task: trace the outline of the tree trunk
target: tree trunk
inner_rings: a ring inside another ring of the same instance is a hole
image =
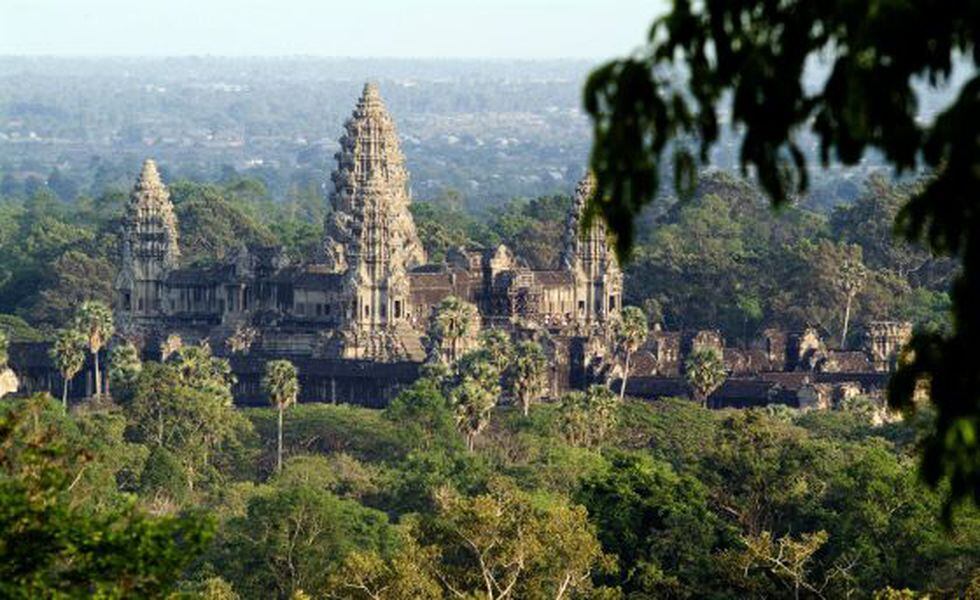
[[[101,375],[100,371],[98,351],[93,351],[94,367],[94,379],[95,387],[94,396],[96,397],[100,396],[102,391],[101,386]]]
[[[283,442],[283,405],[279,403],[278,416],[278,432],[277,455],[277,464],[276,471],[277,473],[281,472],[282,468]]]
[[[625,396],[625,391],[629,374],[630,366],[631,353],[627,351],[625,362],[624,372],[621,385],[620,394],[620,400],[622,401]]]
[[[847,296],[842,332],[841,337],[840,346],[842,350],[846,348],[846,338],[848,329],[851,306],[853,295],[849,293]]]
[[[521,398],[523,417],[529,417],[529,411],[530,399],[527,395],[522,395]]]
[[[69,379],[63,376],[63,386],[62,401],[64,409],[67,411],[68,405],[67,407],[68,399]]]

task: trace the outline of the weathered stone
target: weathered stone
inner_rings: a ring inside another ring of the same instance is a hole
[[[147,161],[134,189],[124,222],[124,262],[118,283],[117,317],[121,326],[137,324],[147,330],[146,340],[162,340],[175,333],[192,344],[207,339],[231,353],[259,355],[280,355],[356,359],[379,362],[421,361],[426,357],[422,338],[433,309],[447,296],[456,296],[476,305],[484,328],[500,328],[526,336],[546,335],[554,337],[554,370],[570,369],[568,338],[595,337],[594,343],[575,346],[596,354],[596,360],[576,358],[579,368],[602,373],[603,333],[620,309],[622,275],[607,242],[605,228],[598,221],[584,234],[579,225],[592,188],[588,178],[578,186],[574,208],[566,226],[565,259],[557,270],[533,271],[505,245],[490,249],[463,248],[450,251],[448,264],[428,265],[410,211],[408,176],[395,129],[376,86],[368,83],[343,131],[332,177],[331,214],[324,226],[323,260],[318,263],[290,264],[281,249],[242,247],[220,264],[203,268],[178,268],[177,224],[169,198],[152,161]],[[248,332],[248,344],[238,344],[241,332]]]
[[[2,398],[9,394],[16,393],[19,387],[19,379],[12,369],[8,368],[0,369],[0,398]]]
[[[622,275],[616,256],[611,247],[607,228],[601,218],[595,218],[585,227],[587,207],[595,192],[595,182],[592,174],[588,174],[577,184],[572,209],[566,223],[561,261],[562,267],[572,273],[575,282],[576,304],[575,321],[586,326],[601,321],[620,311],[619,299],[622,293]]]
[[[177,268],[180,254],[179,250],[177,221],[168,192],[161,180],[155,162],[147,158],[132,191],[123,221],[122,238],[122,264],[115,282],[117,293],[117,314],[124,317],[121,327],[125,331],[145,325],[147,321],[152,321],[163,308],[163,283],[171,270]]]

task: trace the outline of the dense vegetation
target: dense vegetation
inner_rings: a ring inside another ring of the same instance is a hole
[[[892,407],[914,411],[917,399],[926,392],[936,408],[935,432],[923,441],[922,471],[933,486],[950,485],[948,510],[957,499],[980,503],[980,384],[973,348],[980,335],[980,216],[976,193],[980,185],[980,3],[973,1],[940,4],[924,1],[882,2],[826,2],[746,0],[675,1],[668,12],[654,20],[643,47],[629,56],[608,62],[592,72],[585,89],[585,106],[593,120],[594,144],[590,163],[597,177],[598,196],[591,206],[614,230],[619,253],[627,254],[634,240],[635,225],[645,207],[657,201],[661,174],[673,167],[674,186],[683,196],[691,193],[698,170],[713,160],[717,150],[732,150],[721,134],[724,124],[741,133],[737,160],[743,172],[751,170],[776,207],[807,191],[813,172],[882,159],[898,173],[929,173],[929,177],[896,211],[894,230],[905,239],[961,263],[951,286],[949,330],[919,329],[908,345],[905,359],[888,386]],[[923,111],[929,95],[923,88],[948,94],[949,101],[937,110]],[[815,68],[825,72],[817,81],[807,77]],[[849,267],[855,283],[861,272]]]
[[[518,405],[493,408],[467,451],[468,423],[458,419],[460,382],[435,376],[420,380],[384,411],[320,404],[237,410],[229,404],[227,371],[205,351],[192,347],[179,350],[163,364],[146,363],[130,381],[113,381],[115,401],[89,400],[66,412],[48,396],[5,401],[0,418],[0,487],[4,541],[0,546],[6,596],[32,597],[60,591],[82,595],[98,590],[110,597],[169,592],[180,598],[293,597],[386,598],[534,598],[869,597],[890,588],[944,596],[980,593],[980,513],[972,509],[957,510],[952,531],[939,522],[940,495],[920,483],[913,458],[922,420],[875,426],[861,411],[802,413],[790,410],[707,411],[686,398],[646,404],[597,389],[551,404],[533,404],[525,417]],[[277,471],[277,414],[283,414],[284,467]],[[48,499],[37,514],[36,493]]]
[[[231,403],[229,366],[205,346],[169,347],[162,363],[141,363],[131,345],[114,343],[109,354],[112,397],[92,398],[69,408],[46,395],[4,400],[0,412],[0,595],[207,598],[691,598],[980,596],[980,513],[969,505],[954,509],[951,529],[939,517],[949,489],[924,487],[915,463],[933,413],[881,425],[859,400],[839,411],[803,413],[781,407],[743,411],[707,411],[699,403],[718,382],[720,359],[711,352],[689,358],[693,397],[646,404],[598,386],[541,404],[541,348],[484,335],[474,347],[461,339],[475,333],[466,303],[446,301],[432,336],[443,360],[383,411],[305,403],[289,363],[269,363],[263,383],[271,408],[238,410]],[[689,199],[671,198],[642,213],[625,287],[637,324],[647,319],[670,328],[719,328],[730,343],[747,344],[762,328],[817,325],[832,342],[858,343],[860,323],[873,318],[908,318],[927,331],[949,331],[949,287],[959,264],[892,238],[894,216],[921,184],[831,179],[816,193],[773,213],[757,188],[727,174],[707,173]],[[118,220],[125,207],[129,158],[58,168],[46,153],[5,158],[0,186],[0,330],[13,341],[52,339],[59,370],[73,375],[112,334],[104,316],[118,259]],[[245,142],[268,153],[270,163],[236,171],[201,144],[166,175],[177,211],[184,262],[209,265],[247,244],[282,244],[296,261],[314,257],[325,209],[320,181],[329,166],[322,143],[264,143],[261,134]],[[475,187],[466,168],[438,179],[440,162],[458,162],[459,146],[483,147],[466,136],[454,142],[411,141],[431,162],[410,165],[425,190],[412,209],[427,251],[438,262],[452,246],[509,244],[535,269],[555,266],[571,199],[555,194],[504,201],[519,194],[569,189],[579,170],[559,167],[561,183],[482,192],[496,180],[488,169]],[[4,109],[48,138],[103,135],[144,153],[147,139],[166,146],[166,116],[188,111],[158,105],[155,120],[123,130],[114,122],[91,122],[95,132],[42,130],[65,121],[64,107],[5,99]],[[235,115],[257,132],[278,127],[274,99],[259,107],[214,96],[240,93],[232,85],[199,93],[213,122],[184,123],[189,134],[235,143]],[[525,81],[504,96],[537,103],[545,93]],[[499,153],[500,164],[528,166],[520,157],[542,155],[534,147]],[[470,107],[449,96],[453,112],[484,111],[500,99],[479,97]],[[623,347],[638,345],[639,335],[625,327],[616,333]],[[397,89],[391,101],[412,104],[413,91]],[[22,139],[3,148],[42,148]],[[43,89],[50,79],[27,81]]]

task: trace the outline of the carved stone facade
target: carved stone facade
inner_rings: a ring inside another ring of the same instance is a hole
[[[123,220],[122,253],[123,263],[115,283],[118,296],[119,314],[124,317],[120,325],[125,329],[155,323],[163,307],[166,282],[170,273],[178,267],[179,254],[177,221],[168,191],[162,182],[154,161],[146,160],[130,196]]]
[[[912,323],[895,321],[873,321],[868,324],[866,331],[866,348],[871,357],[875,370],[880,372],[891,371],[896,367],[901,350],[910,340],[912,336]]]
[[[419,362],[425,359],[423,339],[431,313],[443,298],[453,295],[477,305],[483,327],[503,328],[516,336],[545,338],[557,354],[551,364],[561,366],[595,363],[592,357],[570,357],[571,348],[599,348],[602,343],[571,343],[569,339],[603,339],[621,307],[622,275],[601,224],[582,231],[582,215],[593,188],[589,178],[579,184],[567,223],[561,263],[553,270],[532,270],[507,247],[453,249],[443,264],[428,264],[411,215],[408,177],[394,125],[375,86],[368,83],[344,129],[332,176],[331,213],[324,226],[323,254],[312,261],[294,265],[278,248],[244,248],[222,264],[201,268],[180,268],[176,217],[152,160],[147,162],[137,182],[124,223],[123,263],[117,284],[116,316],[127,333],[148,343],[177,333],[187,342],[207,340],[218,350],[239,330],[255,331],[250,350],[259,355],[331,360],[356,360],[359,368],[371,363]],[[554,375],[565,383],[571,378],[567,372]]]

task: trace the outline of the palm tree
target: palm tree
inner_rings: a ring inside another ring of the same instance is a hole
[[[520,403],[524,417],[528,416],[530,403],[540,396],[545,383],[545,373],[547,365],[547,360],[540,345],[532,341],[522,341],[515,346],[511,363],[509,381],[514,397]]]
[[[50,351],[50,356],[55,363],[63,379],[62,399],[63,405],[67,410],[67,400],[70,381],[83,369],[87,341],[83,334],[76,329],[69,327],[58,331],[53,345]]]
[[[718,350],[713,347],[702,347],[693,351],[688,357],[685,363],[685,377],[692,390],[695,400],[699,402],[702,407],[706,407],[708,396],[724,382],[726,374],[722,358]]]
[[[111,310],[102,302],[91,300],[82,304],[75,316],[75,327],[85,337],[87,346],[93,357],[94,365],[95,396],[102,395],[101,377],[98,354],[115,332],[113,317]]]
[[[278,410],[277,461],[276,471],[280,472],[282,468],[283,444],[283,413],[286,408],[296,402],[299,391],[297,368],[289,360],[275,360],[267,363],[264,376],[262,381],[262,385],[269,395],[270,401]]]
[[[473,451],[476,437],[490,424],[491,413],[500,396],[500,374],[485,350],[480,349],[464,355],[458,363],[456,376],[450,394],[456,416],[456,425],[465,438],[468,451]]]
[[[9,341],[7,335],[4,331],[0,330],[0,370],[6,369],[9,358]]]
[[[844,248],[845,256],[839,264],[835,284],[845,299],[845,308],[841,333],[840,344],[841,349],[846,349],[846,341],[849,325],[852,303],[856,295],[860,292],[867,277],[867,272],[862,262],[861,247],[857,245]]]
[[[459,343],[461,339],[472,337],[478,328],[478,312],[475,306],[454,296],[450,296],[443,299],[437,307],[432,319],[430,326],[429,336],[439,350],[441,355],[445,353],[445,344],[449,344],[448,358],[450,363],[455,363],[459,356]]]
[[[110,349],[108,357],[109,361],[108,376],[114,394],[127,399],[133,391],[137,380],[142,370],[142,363],[139,349],[130,340],[115,345]]]
[[[632,355],[646,341],[649,329],[646,315],[640,308],[633,306],[628,306],[623,308],[616,327],[616,335],[617,343],[625,358],[624,363],[624,369],[620,391],[620,399],[624,399]]]
[[[514,349],[512,345],[510,337],[505,331],[498,329],[488,329],[480,333],[479,338],[479,343],[481,348],[486,351],[488,357],[501,373],[505,372],[510,366]]]

